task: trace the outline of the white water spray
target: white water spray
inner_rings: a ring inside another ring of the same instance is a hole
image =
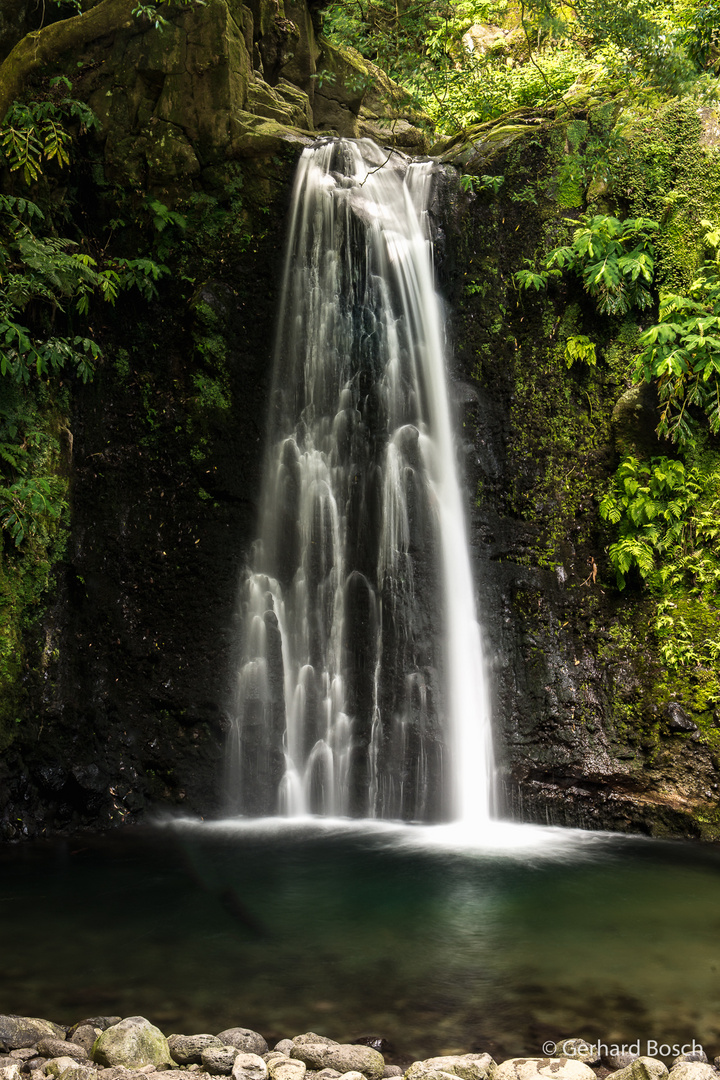
[[[431,243],[426,222],[436,166],[382,151],[369,141],[325,141],[302,153],[295,184],[276,353],[270,437],[256,565],[246,581],[244,657],[239,671],[230,767],[233,807],[247,813],[320,814],[419,820],[457,819],[481,827],[490,817],[493,766],[488,699],[447,391],[441,308],[434,286]]]

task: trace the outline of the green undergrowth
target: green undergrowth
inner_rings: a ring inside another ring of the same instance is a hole
[[[66,419],[67,393],[53,393],[42,383],[30,396],[9,380],[0,380],[0,484],[0,517],[3,527],[3,541],[0,556],[0,749],[6,748],[18,732],[25,714],[24,679],[28,662],[27,650],[38,625],[38,617],[53,594],[55,570],[65,551],[69,513],[68,494],[68,466],[72,440]],[[38,642],[31,651],[37,649],[42,663],[46,661],[44,643]]]

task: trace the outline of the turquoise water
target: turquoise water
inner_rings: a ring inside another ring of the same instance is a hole
[[[70,1022],[91,1014],[145,1015],[167,1032],[212,1032],[237,1024],[260,1030],[270,1041],[311,1029],[344,1040],[375,1033],[388,1039],[399,1062],[442,1052],[487,1049],[500,1056],[540,1053],[544,1042],[574,1035],[605,1043],[698,1041],[712,1054],[720,1052],[720,854],[712,848],[559,830],[509,826],[481,847],[451,828],[276,822],[251,825],[174,823],[143,831],[0,849],[0,924],[3,928],[0,1010]]]

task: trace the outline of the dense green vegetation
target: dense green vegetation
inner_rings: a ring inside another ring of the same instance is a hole
[[[629,4],[609,5],[587,0],[571,6],[552,0],[430,0],[360,0],[349,4],[332,0],[324,10],[324,30],[337,42],[353,47],[393,75],[442,130],[450,134],[522,106],[534,108],[559,105],[572,85],[591,82],[597,93],[619,95],[627,102],[656,103],[664,97],[687,92],[713,96],[717,48],[718,5],[695,3],[691,0],[634,0]]]

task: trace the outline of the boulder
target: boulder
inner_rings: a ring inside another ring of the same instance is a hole
[[[172,1034],[168,1039],[168,1045],[171,1056],[176,1063],[181,1065],[194,1064],[201,1064],[202,1052],[210,1048],[219,1048],[223,1046],[223,1042],[219,1037],[208,1034],[184,1035]]]
[[[5,1059],[0,1065],[0,1080],[20,1080],[22,1063],[20,1059]]]
[[[251,1053],[239,1052],[236,1056],[232,1071],[233,1080],[266,1080],[268,1073],[267,1067],[263,1059],[259,1055]]]
[[[150,1064],[172,1066],[173,1062],[166,1038],[162,1032],[143,1017],[137,1016],[128,1018],[102,1032],[93,1047],[93,1057],[96,1062],[104,1066],[120,1066],[132,1069],[137,1069]]]
[[[664,1080],[668,1075],[668,1070],[664,1063],[657,1059],[649,1057],[639,1057],[629,1065],[614,1074],[613,1080]]]
[[[450,1055],[432,1058],[413,1063],[405,1073],[407,1080],[418,1080],[431,1074],[441,1073],[462,1078],[462,1080],[493,1080],[498,1066],[488,1053],[482,1054]]]
[[[272,1080],[303,1080],[306,1073],[306,1065],[303,1061],[291,1058],[283,1055],[284,1056],[275,1056],[274,1059],[267,1063],[268,1073]]]
[[[71,1041],[63,1040],[55,1038],[44,1038],[38,1041],[37,1046],[38,1054],[47,1058],[53,1058],[68,1057],[78,1061],[87,1063],[89,1059],[88,1051],[82,1046]]]
[[[369,1047],[352,1044],[338,1044],[326,1041],[322,1042],[298,1042],[294,1040],[295,1044],[291,1053],[292,1058],[303,1061],[308,1068],[318,1070],[326,1068],[336,1069],[339,1073],[360,1072],[369,1080],[382,1080],[385,1065],[383,1057],[379,1052]]]
[[[12,1015],[0,1015],[0,1040],[9,1050],[36,1046],[39,1040],[46,1037],[65,1039],[65,1028],[44,1019],[23,1017]]]
[[[498,1066],[494,1075],[494,1080],[535,1080],[540,1076],[548,1080],[595,1080],[595,1074],[591,1068],[582,1062],[564,1057],[558,1058],[525,1058],[519,1057],[508,1059]]]
[[[222,1045],[234,1047],[242,1052],[261,1056],[268,1052],[268,1045],[263,1036],[253,1030],[240,1027],[235,1027],[220,1032],[217,1037]]]

